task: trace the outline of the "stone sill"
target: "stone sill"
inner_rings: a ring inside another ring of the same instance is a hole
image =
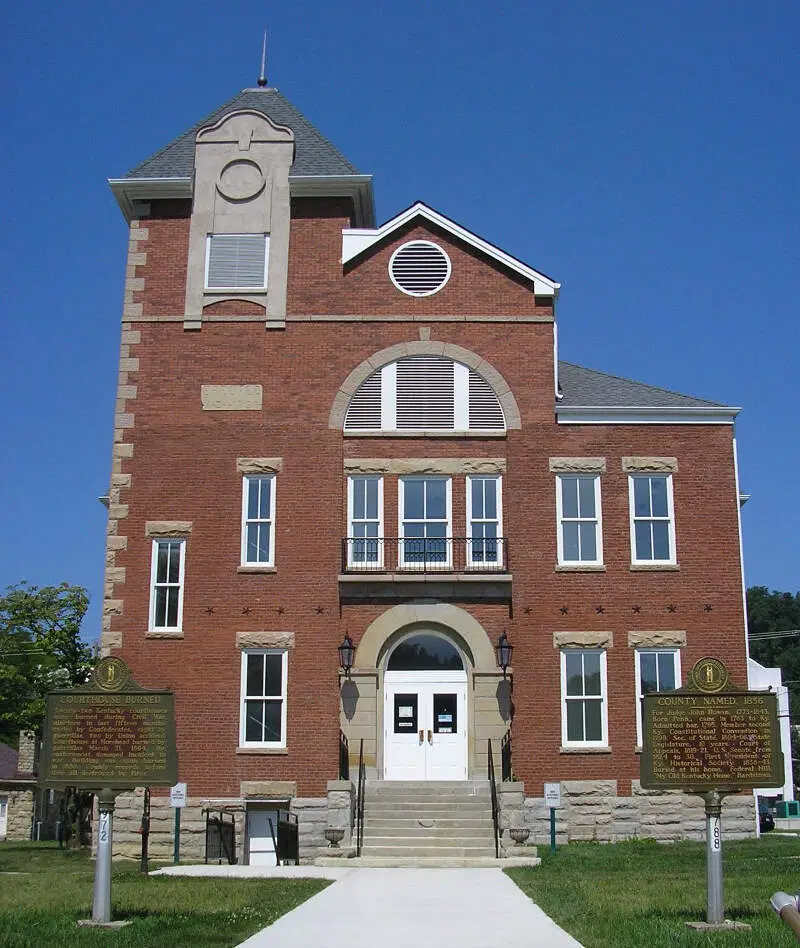
[[[490,429],[476,429],[468,431],[434,431],[423,429],[417,429],[396,431],[350,430],[342,432],[345,438],[424,438],[428,439],[451,438],[499,438],[503,439],[507,437],[507,432]]]
[[[433,572],[425,572],[410,570],[397,573],[353,573],[339,574],[338,579],[339,583],[361,583],[366,582],[399,583],[415,582],[426,583],[459,582],[469,583],[480,582],[492,582],[511,583],[513,579],[512,574],[491,572],[471,573]]]
[[[603,564],[587,564],[583,565],[575,564],[560,564],[555,566],[554,571],[557,572],[605,572],[607,567]]]
[[[284,747],[258,747],[240,746],[236,748],[236,755],[288,755],[288,748]]]
[[[183,630],[149,630],[145,632],[145,638],[154,639],[161,639],[165,640],[174,639],[184,639],[184,634]]]
[[[241,565],[237,569],[237,573],[242,574],[269,574],[277,572],[277,567],[273,566]]]
[[[611,754],[612,750],[611,746],[593,747],[571,747],[561,746],[559,752],[561,754]]]
[[[650,571],[678,571],[680,568],[677,563],[639,563],[630,565],[630,571],[641,571],[645,572]]]

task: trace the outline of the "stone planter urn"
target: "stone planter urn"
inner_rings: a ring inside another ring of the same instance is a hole
[[[516,845],[521,846],[526,842],[530,835],[530,830],[526,827],[514,827],[509,830],[509,834],[514,841]]]
[[[332,848],[339,848],[339,843],[343,838],[345,834],[345,829],[341,827],[328,826],[324,831],[324,835]]]

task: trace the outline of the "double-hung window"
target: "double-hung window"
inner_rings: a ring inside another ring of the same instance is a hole
[[[182,538],[159,538],[153,540],[151,566],[151,585],[149,626],[152,631],[164,630],[179,632],[182,628],[185,552],[186,540]]]
[[[348,566],[380,570],[383,566],[383,541],[382,520],[383,498],[383,479],[379,476],[351,476],[348,480]]]
[[[600,477],[595,475],[578,475],[566,474],[557,476],[558,558],[559,565],[599,565],[603,563],[600,487]]]
[[[607,708],[606,653],[604,649],[562,649],[561,656],[562,725],[562,743],[565,747],[576,746],[608,746]]]
[[[400,481],[399,515],[400,537],[399,566],[406,568],[426,569],[431,568],[449,568],[452,562],[451,549],[451,479],[447,477],[402,477]]]
[[[681,679],[680,664],[680,651],[676,648],[653,648],[637,650],[635,654],[636,698],[637,743],[640,747],[643,741],[642,732],[642,697],[646,694],[658,691],[670,691],[680,686]]]
[[[632,564],[676,564],[676,552],[672,484],[672,475],[647,475],[638,474],[629,476]]]
[[[207,290],[261,290],[266,289],[269,251],[269,234],[211,234],[207,235],[206,256],[206,273],[205,284]]]
[[[275,475],[258,475],[243,477],[243,499],[241,549],[241,560],[243,565],[270,567],[274,566]]]
[[[269,746],[284,747],[286,743],[286,710],[287,650],[256,649],[243,651],[241,669],[240,746]]]
[[[502,539],[502,525],[501,476],[469,476],[466,482],[467,532],[467,568],[500,568],[503,562]]]

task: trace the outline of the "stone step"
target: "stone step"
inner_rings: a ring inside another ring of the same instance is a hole
[[[403,800],[450,799],[490,801],[491,795],[488,788],[451,785],[437,788],[426,785],[415,784],[410,786],[366,788],[365,795],[366,800]]]
[[[445,832],[474,831],[480,831],[493,832],[493,824],[490,818],[483,817],[469,818],[451,818],[441,817],[433,819],[412,817],[408,818],[385,817],[381,818],[369,815],[365,819],[364,826],[366,831],[372,831],[379,827],[390,829],[436,829]]]
[[[474,845],[434,845],[430,844],[404,845],[388,843],[379,845],[369,843],[365,840],[362,850],[362,856],[367,857],[451,857],[479,857],[494,856],[494,847],[486,844]],[[436,841],[441,844],[447,841]]]
[[[465,804],[461,805],[434,803],[425,805],[419,804],[367,804],[364,809],[365,820],[376,818],[380,819],[393,818],[436,820],[440,819],[461,820],[491,819],[491,808]]]
[[[375,846],[388,846],[397,847],[406,846],[413,847],[430,845],[439,848],[465,847],[469,848],[494,847],[494,834],[462,835],[410,834],[365,834],[363,840],[363,846],[372,851]]]
[[[534,855],[518,857],[495,858],[493,851],[491,856],[407,856],[384,856],[365,855],[348,859],[320,856],[315,859],[315,865],[340,868],[372,867],[391,868],[488,868],[535,867],[541,865],[541,859]],[[535,851],[533,847],[525,847],[529,850]]]

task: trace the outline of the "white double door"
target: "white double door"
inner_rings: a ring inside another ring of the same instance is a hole
[[[464,671],[394,672],[386,671],[384,683],[384,780],[467,780],[467,675]]]

